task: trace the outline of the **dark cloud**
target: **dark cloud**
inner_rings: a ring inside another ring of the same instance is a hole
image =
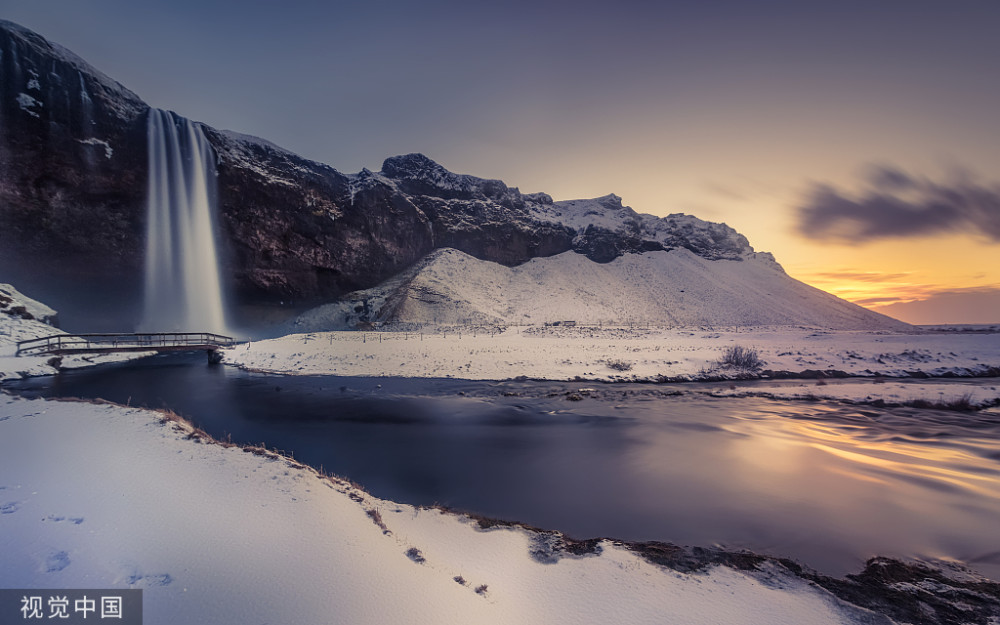
[[[890,166],[870,169],[867,178],[870,188],[859,197],[850,197],[829,185],[817,185],[808,193],[804,205],[799,207],[797,229],[804,236],[818,240],[838,240],[848,242],[860,242],[883,238],[925,236],[946,233],[963,232],[983,237],[992,242],[1000,242],[1000,186],[986,187],[967,180],[950,184],[940,184],[925,178],[916,178]]]
[[[887,192],[900,191],[912,188],[916,186],[916,181],[904,172],[891,166],[885,166],[878,165],[869,167],[866,176],[871,185],[876,189]]]

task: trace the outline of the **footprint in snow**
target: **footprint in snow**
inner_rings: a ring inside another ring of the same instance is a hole
[[[136,588],[143,588],[162,587],[170,585],[173,581],[172,577],[168,574],[152,575],[144,575],[136,573],[131,575],[126,579],[126,583],[131,587]]]
[[[79,525],[84,522],[84,518],[80,517],[71,517],[69,518],[61,516],[54,515],[50,515],[42,520],[45,521],[60,523],[58,522],[67,522],[71,523],[75,525]]]
[[[0,505],[0,514],[11,514],[15,512],[20,508],[21,502],[13,501],[1,504]]]
[[[61,571],[70,565],[71,561],[66,551],[60,551],[58,552],[54,552],[48,555],[44,565],[44,569],[46,573],[52,573]]]

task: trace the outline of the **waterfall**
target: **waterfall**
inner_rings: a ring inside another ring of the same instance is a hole
[[[215,233],[215,182],[214,153],[199,125],[167,111],[150,109],[147,122],[149,171],[148,182],[145,314],[140,328],[145,331],[207,331],[225,333],[227,328],[220,282]]]
[[[80,105],[81,117],[80,122],[81,136],[88,137],[93,135],[94,130],[93,101],[88,92],[86,86],[82,73],[78,71],[80,95]]]

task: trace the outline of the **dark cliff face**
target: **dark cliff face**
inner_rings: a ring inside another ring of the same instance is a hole
[[[206,135],[216,149],[221,228],[229,254],[222,274],[231,276],[242,295],[255,299],[320,299],[375,283],[411,264],[432,248],[430,226],[425,216],[403,196],[380,186],[352,193],[350,178],[325,165],[306,160],[258,139],[205,128]]]
[[[696,229],[685,235],[693,218],[664,234],[665,221],[636,214],[620,203],[599,208],[630,217],[621,226],[573,226],[546,215],[560,205],[544,194],[523,194],[499,181],[454,174],[419,153],[386,159],[381,171],[345,175],[325,165],[304,159],[263,140],[202,126],[216,153],[223,280],[245,301],[318,301],[371,286],[408,267],[435,248],[453,247],[481,259],[513,265],[573,249],[603,263],[623,254],[683,245],[709,257],[740,257],[750,246],[732,230],[717,224],[722,239],[712,242],[713,231],[697,219]],[[12,23],[0,21],[0,270],[13,280],[27,276],[123,290],[126,298],[138,299],[143,274],[147,175],[146,103],[71,53]]]
[[[38,271],[57,272],[87,278],[120,273],[136,280],[133,262],[141,253],[144,216],[140,210],[145,196],[145,104],[133,94],[107,78],[70,53],[9,22],[0,22],[0,267],[28,260]]]

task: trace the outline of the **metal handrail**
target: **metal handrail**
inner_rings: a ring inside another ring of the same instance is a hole
[[[58,334],[17,342],[17,355],[33,352],[44,353],[55,351],[83,351],[104,349],[151,348],[149,349],[187,346],[198,347],[227,347],[237,343],[232,337],[206,332],[170,332],[166,333],[110,333]]]

